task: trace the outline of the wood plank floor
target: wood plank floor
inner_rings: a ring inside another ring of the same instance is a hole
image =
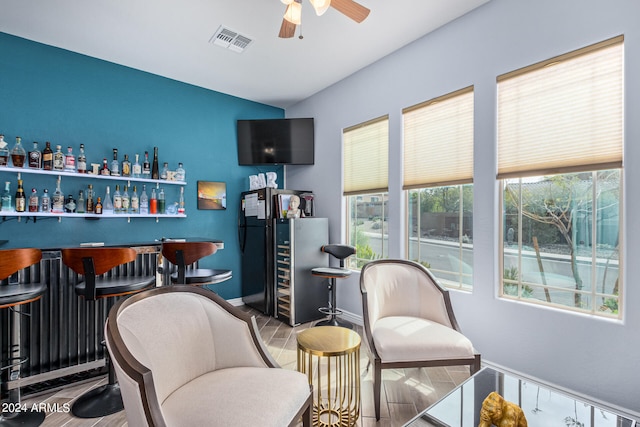
[[[361,415],[356,425],[360,427],[374,426],[383,427],[391,427],[402,426],[421,411],[445,395],[469,376],[468,367],[460,367],[383,370],[383,385],[381,401],[381,420],[377,423],[375,419],[373,400],[372,369],[366,370],[368,358],[364,338],[361,350],[361,397]],[[293,328],[273,318],[267,317],[250,309],[242,307],[255,315],[263,339],[274,358],[284,369],[296,369],[296,333],[313,325],[305,324]],[[125,411],[106,417],[93,419],[79,419],[61,409],[48,413],[42,427],[120,427],[127,426]],[[106,383],[106,378],[102,377],[87,382],[67,386],[59,390],[25,397],[22,401],[28,405],[45,403],[62,408],[65,403],[72,404],[75,399],[91,388]],[[363,335],[362,327],[356,326],[357,332]]]

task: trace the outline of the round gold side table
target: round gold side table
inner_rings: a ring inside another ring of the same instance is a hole
[[[297,370],[308,375],[309,384],[313,385],[314,395],[314,406],[313,425],[320,427],[343,427],[354,426],[360,414],[360,369],[359,352],[361,341],[359,334],[347,328],[335,326],[320,326],[307,329],[299,333],[297,337],[298,348],[297,355]]]

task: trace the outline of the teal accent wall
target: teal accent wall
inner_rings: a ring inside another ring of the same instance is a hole
[[[104,242],[108,245],[151,241],[165,237],[192,237],[221,239],[226,248],[201,262],[203,267],[233,269],[234,278],[215,288],[226,299],[241,297],[240,256],[237,238],[237,218],[240,192],[248,189],[248,176],[260,172],[277,171],[279,184],[283,180],[281,167],[256,167],[237,166],[236,119],[284,118],[282,109],[238,98],[68,51],[0,33],[0,132],[12,148],[16,137],[21,135],[26,151],[37,141],[41,150],[46,141],[63,146],[64,153],[69,145],[77,155],[80,142],[85,144],[88,163],[100,163],[103,158],[112,159],[112,148],[118,148],[120,160],[126,152],[133,161],[136,153],[143,159],[145,149],[152,156],[154,146],[159,147],[159,165],[166,161],[172,170],[182,161],[186,170],[185,198],[187,219],[160,218],[159,223],[151,218],[85,220],[81,218],[39,219],[35,222],[7,217],[0,221],[0,240],[9,240],[0,248],[19,247],[48,248],[77,245],[82,242]],[[227,183],[227,210],[196,210],[197,181],[222,181]],[[104,195],[108,184],[113,192],[116,182],[62,177],[62,191],[76,196],[92,182],[98,195]],[[55,189],[54,177],[22,174],[27,195],[35,187],[40,195],[45,187],[52,193]],[[167,204],[178,199],[180,186],[166,185]],[[0,173],[0,182],[10,181],[12,192],[17,188],[17,176],[12,173]]]

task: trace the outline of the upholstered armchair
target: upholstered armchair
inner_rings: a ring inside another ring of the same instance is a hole
[[[480,355],[474,349],[471,341],[461,333],[453,312],[448,292],[441,287],[433,275],[423,266],[412,261],[384,259],[373,261],[365,265],[361,272],[360,285],[362,295],[364,326],[369,349],[374,368],[374,401],[376,420],[380,419],[381,370],[391,368],[423,367],[457,365],[469,365],[472,374],[480,369]]]
[[[146,291],[119,302],[110,311],[105,329],[107,343],[121,389],[129,427],[148,426],[268,426],[279,427],[298,424],[301,416],[304,427],[311,426],[311,390],[306,376],[296,371],[280,369],[263,344],[253,317],[233,306],[211,291],[193,286],[176,285]]]

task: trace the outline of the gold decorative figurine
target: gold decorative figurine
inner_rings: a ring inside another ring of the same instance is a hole
[[[527,421],[521,408],[514,403],[506,401],[502,396],[495,392],[491,392],[483,402],[480,414],[480,422],[478,427],[489,427],[493,426],[502,427],[528,427]]]

